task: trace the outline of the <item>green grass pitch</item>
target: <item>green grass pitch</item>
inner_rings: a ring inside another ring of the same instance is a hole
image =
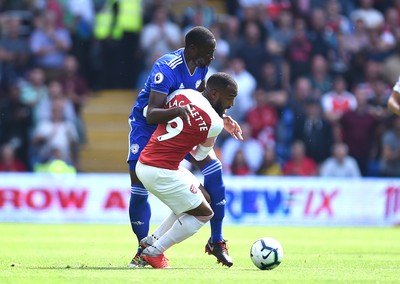
[[[224,234],[228,241],[229,251],[234,260],[234,264],[230,269],[217,264],[215,258],[204,253],[204,247],[209,235],[209,226],[204,227],[194,236],[168,250],[166,254],[173,269],[157,270],[151,268],[139,269],[130,269],[126,267],[134,253],[135,241],[128,225],[60,225],[0,224],[0,283],[157,283],[193,283],[210,284],[241,283],[245,284],[280,283],[400,283],[400,228],[329,228],[273,227],[263,226],[253,227],[231,226],[224,228]],[[260,271],[252,263],[249,256],[250,245],[257,239],[268,235],[279,240],[284,248],[285,254],[282,264],[272,271]]]

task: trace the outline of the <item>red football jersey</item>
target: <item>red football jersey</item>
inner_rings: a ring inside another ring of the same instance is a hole
[[[190,119],[191,125],[180,117],[174,119],[165,124],[160,124],[152,135],[149,142],[141,153],[139,160],[141,163],[156,167],[177,170],[180,163],[189,152],[196,146],[205,142],[208,137],[217,137],[223,128],[223,119],[218,115],[209,102],[202,94],[197,91],[188,89],[181,89],[174,92],[168,96],[165,108],[171,108],[186,105],[190,103],[194,104],[194,108],[192,108],[192,116]]]

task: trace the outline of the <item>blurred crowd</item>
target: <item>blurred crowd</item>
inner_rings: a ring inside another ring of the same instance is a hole
[[[392,87],[400,75],[400,0],[227,0],[223,1],[131,0],[0,0],[0,150],[0,171],[46,171],[50,167],[79,172],[79,150],[86,140],[82,111],[91,92],[106,89],[141,89],[155,60],[160,56],[183,46],[183,37],[190,27],[201,25],[211,29],[217,40],[217,49],[209,73],[223,71],[231,74],[238,83],[239,93],[235,105],[227,113],[241,124],[244,135],[244,142],[237,141],[225,133],[219,138],[217,151],[226,174],[239,175],[342,176],[400,177],[400,119],[387,111],[386,104]],[[180,6],[179,14],[174,8]],[[223,7],[223,12],[214,9]]]

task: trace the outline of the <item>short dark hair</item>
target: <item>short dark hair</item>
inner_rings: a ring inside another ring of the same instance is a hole
[[[237,86],[237,84],[233,77],[226,73],[222,72],[218,72],[211,75],[207,81],[207,82],[206,86],[212,89],[222,90],[223,89],[230,85],[235,86]]]
[[[206,28],[202,26],[197,26],[193,28],[186,34],[185,39],[185,47],[188,47],[193,44],[194,46],[201,47],[203,46],[212,40],[216,40],[212,32]]]

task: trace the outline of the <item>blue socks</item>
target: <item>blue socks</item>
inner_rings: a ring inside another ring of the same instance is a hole
[[[211,207],[214,212],[214,217],[210,220],[211,232],[211,242],[216,243],[223,240],[222,231],[222,223],[225,213],[225,206],[226,202],[225,197],[225,186],[222,179],[222,166],[220,160],[213,160],[206,165],[201,171],[204,176],[204,186],[211,198]]]
[[[131,194],[129,206],[129,214],[131,225],[133,231],[137,237],[139,243],[141,239],[142,239],[148,235],[151,212],[150,205],[148,201],[148,191],[141,185],[135,184],[131,184]]]

